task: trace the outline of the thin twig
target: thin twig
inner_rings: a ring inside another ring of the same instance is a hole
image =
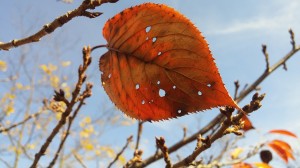
[[[142,150],[136,150],[134,153],[134,154],[133,158],[128,161],[124,166],[124,168],[136,168],[137,166],[137,165],[141,164],[142,160],[142,156],[143,152]]]
[[[139,149],[139,145],[142,132],[143,128],[143,124],[144,122],[143,121],[139,121],[138,124],[137,138],[136,143],[135,150],[138,150]]]
[[[267,51],[267,47],[264,43],[262,46],[262,51],[265,57],[266,67],[266,71],[269,71],[270,68],[269,63],[269,55]]]
[[[294,33],[292,29],[289,30],[291,41],[292,49],[295,50],[296,48],[296,44],[294,36]]]
[[[20,39],[15,39],[10,42],[5,43],[1,42],[0,43],[0,50],[8,50],[12,48],[13,47],[17,47],[26,44],[40,41],[40,39],[48,34],[52,33],[53,31],[62,26],[74,18],[80,16],[84,16],[89,18],[93,18],[97,17],[101,15],[101,13],[97,12],[89,12],[86,10],[90,9],[94,9],[104,3],[114,3],[118,1],[119,0],[84,0],[79,7],[71,11],[70,11],[63,15],[57,18],[50,23],[44,25],[43,28],[36,33],[30,36]]]
[[[25,123],[32,118],[34,118],[41,114],[42,111],[39,111],[39,112],[32,114],[27,117],[23,120],[10,126],[6,128],[0,128],[0,133],[9,131],[10,130],[16,127]]]
[[[209,148],[213,142],[220,138],[225,134],[230,133],[229,131],[228,133],[228,128],[238,121],[242,118],[244,114],[242,113],[238,113],[237,115],[231,118],[226,118],[226,119],[221,125],[221,126],[217,132],[210,137],[205,140],[202,139],[202,141],[201,145],[197,145],[195,150],[193,151],[191,155],[188,156],[184,159],[175,164],[174,164],[173,168],[181,167],[185,166],[189,166],[196,158],[201,152]],[[247,113],[250,113],[259,109],[261,106],[260,102],[262,101],[265,95],[258,95],[256,92],[253,97],[251,102],[245,106],[243,107],[243,111]]]
[[[128,139],[127,137],[127,142],[126,143],[122,149],[116,156],[114,160],[108,165],[108,168],[110,168],[119,158],[123,153],[128,146],[131,141],[132,143],[133,136],[131,135]]]
[[[10,163],[0,157],[0,161],[5,164],[7,168],[12,168],[12,166],[8,164]]]
[[[187,127],[184,126],[183,129],[183,138],[184,140],[187,136]]]
[[[87,168],[87,165],[86,167],[82,160],[76,153],[77,152],[73,151],[73,154],[75,158],[80,164],[83,168]]]
[[[37,165],[40,159],[45,153],[48,147],[52,141],[54,137],[58,134],[59,130],[63,127],[67,120],[67,119],[72,111],[74,106],[78,101],[79,95],[82,85],[86,79],[85,71],[86,71],[91,62],[91,58],[90,54],[91,52],[91,48],[89,47],[84,47],[83,50],[83,65],[80,65],[78,71],[78,80],[75,87],[74,91],[72,93],[72,97],[70,102],[69,102],[65,111],[62,115],[60,120],[52,131],[51,133],[40,149],[38,153],[35,154],[35,158],[31,166],[29,167],[33,168],[37,167]]]
[[[288,53],[281,59],[279,61],[269,68],[269,71],[265,71],[256,81],[245,90],[244,91],[240,93],[240,96],[235,100],[238,102],[239,102],[251,92],[257,88],[259,84],[263,81],[278,68],[283,65],[284,65],[286,61],[287,61],[296,53],[300,50],[300,46],[299,46],[294,49],[296,50],[293,50]]]
[[[92,85],[93,84],[87,83],[86,89],[82,95],[85,95],[81,101],[80,99],[80,102],[73,114],[72,117],[69,117],[69,120],[67,129],[64,137],[61,142],[60,141],[59,147],[56,152],[55,156],[50,163],[48,167],[48,168],[52,168],[55,164],[56,161],[59,156],[60,152],[62,149],[65,142],[67,138],[70,133],[70,129],[75,118],[80,110],[82,106],[83,104],[84,106],[84,100],[90,96],[89,94],[84,94],[87,93],[91,93]]]
[[[238,92],[240,85],[238,80],[234,82],[235,88],[234,96],[234,100],[237,98]]]
[[[172,165],[169,155],[168,149],[166,145],[165,144],[165,139],[162,137],[158,138],[156,138],[156,143],[157,147],[161,150],[164,157],[164,160],[166,164],[166,168],[171,168],[172,166]]]

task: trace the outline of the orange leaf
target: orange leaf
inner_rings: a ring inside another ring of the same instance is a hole
[[[235,164],[231,167],[234,168],[252,168],[252,165],[247,163],[242,163],[244,162],[241,163]]]
[[[270,142],[269,144],[268,142],[268,146],[276,152],[280,158],[282,158],[287,164],[288,160],[288,156],[286,150],[282,148],[282,147],[275,143]]]
[[[270,165],[262,162],[256,162],[258,163],[253,163],[253,166],[254,164],[256,168],[272,168]]]
[[[289,131],[285,130],[272,130],[268,132],[271,133],[275,133],[284,135],[291,136],[297,138],[297,136],[293,133]]]
[[[108,42],[107,47],[109,51],[100,58],[100,71],[102,71],[101,77],[103,86],[110,98],[115,104],[122,111],[131,117],[142,120],[154,121],[172,118],[220,106],[230,106],[239,108],[229,95],[224,85],[206,41],[197,28],[186,18],[182,14],[165,5],[146,3],[141,5],[129,8],[116,15],[107,21],[103,29],[103,35]]]
[[[292,159],[295,160],[295,159],[292,153],[292,149],[290,145],[286,142],[279,140],[274,140],[269,143],[273,143],[279,146],[284,150],[285,150],[285,151],[287,155],[287,157]]]
[[[252,123],[248,117],[249,116],[243,115],[242,120],[243,122],[244,120],[244,125],[243,130],[246,131],[253,129],[255,129],[252,124]]]

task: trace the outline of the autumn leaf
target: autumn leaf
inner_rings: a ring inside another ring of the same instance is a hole
[[[288,158],[290,158],[294,160],[295,160],[294,156],[293,155],[291,146],[286,142],[283,142],[285,141],[275,139],[275,140],[272,141],[268,143],[268,147],[269,145],[281,158],[287,162],[288,160]]]
[[[283,159],[287,164],[288,160],[288,156],[286,152],[286,150],[285,150],[280,146],[278,144],[274,143],[270,142],[272,143],[268,143],[268,146],[276,152],[281,159]]]
[[[285,130],[272,130],[270,131],[269,132],[269,133],[273,133],[280,134],[293,137],[296,138],[298,137],[293,133],[289,131]]]
[[[197,28],[186,18],[181,14],[173,9],[165,5],[147,3],[141,5],[129,8],[123,11],[107,21],[103,29],[103,36],[108,42],[107,47],[109,51],[104,54],[100,59],[100,67],[102,84],[109,97],[121,111],[133,118],[144,120],[153,121],[174,118],[199,111],[221,106],[228,106],[239,108],[229,95],[224,85],[206,41]]]

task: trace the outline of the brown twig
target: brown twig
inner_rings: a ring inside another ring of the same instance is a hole
[[[42,111],[39,111],[39,112],[32,114],[27,117],[23,120],[10,126],[6,128],[0,128],[0,133],[9,131],[10,130],[16,127],[25,123],[32,118],[34,118],[41,114]]]
[[[135,148],[135,150],[138,150],[139,149],[139,145],[142,132],[143,128],[143,124],[144,122],[143,121],[139,121],[138,124],[137,138]]]
[[[116,156],[113,161],[109,164],[107,168],[110,168],[119,158],[123,153],[128,146],[130,142],[131,144],[133,137],[131,134],[131,136],[127,138],[127,141],[123,148],[121,150]]]
[[[201,145],[197,145],[196,148],[191,155],[188,156],[184,159],[175,164],[174,164],[173,168],[181,167],[185,166],[189,166],[196,158],[201,152],[209,148],[213,142],[220,138],[225,134],[231,133],[229,132],[228,131],[228,127],[229,128],[235,123],[241,119],[244,114],[242,113],[238,113],[237,115],[231,118],[225,118],[227,119],[223,122],[222,122],[221,126],[217,132],[210,137],[206,138],[205,140],[201,139]],[[259,109],[261,106],[260,102],[262,101],[265,95],[258,95],[257,93],[252,97],[252,101],[250,103],[243,107],[243,111],[247,113],[250,113]]]
[[[134,157],[130,160],[124,165],[124,168],[136,168],[138,164],[139,165],[140,165],[142,161],[142,157],[143,151],[141,150],[136,150],[134,153]]]
[[[183,129],[183,138],[184,140],[187,136],[187,127],[184,126]]]
[[[264,43],[262,46],[262,51],[265,57],[266,65],[266,71],[269,71],[270,68],[269,63],[269,55],[267,51],[267,47]]]
[[[165,139],[162,137],[157,138],[156,136],[156,143],[157,147],[161,150],[164,158],[164,160],[166,164],[166,168],[171,168],[172,166],[172,165],[169,155],[167,146],[165,144]]]
[[[5,43],[1,42],[0,43],[0,50],[8,50],[13,47],[17,47],[26,44],[40,41],[40,39],[48,34],[52,33],[53,31],[62,26],[74,18],[80,16],[84,16],[89,18],[93,18],[97,17],[101,15],[101,13],[97,12],[89,12],[86,10],[93,9],[94,9],[104,3],[114,3],[118,1],[119,0],[84,0],[79,7],[71,11],[70,11],[63,15],[57,18],[50,23],[44,25],[43,28],[36,33],[30,36],[20,39],[15,39],[10,42]]]
[[[86,88],[82,95],[83,97],[80,101],[80,102],[73,114],[69,119],[68,126],[65,134],[62,140],[59,145],[59,147],[56,152],[55,155],[55,156],[50,163],[48,167],[48,168],[52,168],[55,164],[56,161],[59,156],[60,153],[63,148],[63,146],[66,140],[70,133],[70,129],[74,120],[81,108],[84,104],[84,100],[89,97],[91,96],[92,90],[92,86],[94,86],[90,83],[87,83]]]
[[[238,97],[234,100],[238,103],[244,99],[249,93],[255,90],[261,82],[262,82],[279,67],[285,63],[287,61],[300,50],[300,46],[296,46],[295,49],[286,54],[285,56],[272,66],[270,67],[270,71],[268,72],[264,72],[261,76],[257,78],[257,80],[253,82],[250,86],[242,90]],[[192,142],[198,138],[196,137],[200,134],[203,135],[207,133],[210,129],[215,127],[217,125],[222,121],[224,120],[224,118],[223,114],[219,114],[210,122],[204,127],[197,132],[183,140],[181,140],[169,147],[169,153],[175,152],[176,151],[187,144]],[[142,162],[136,165],[136,167],[144,167],[162,158],[164,158],[163,157],[162,153],[156,153],[154,154],[148,158],[147,158]]]
[[[237,98],[238,92],[240,85],[238,80],[234,82],[235,88],[234,96],[234,100]]]
[[[86,167],[82,160],[76,153],[77,152],[73,151],[73,154],[75,158],[80,164],[83,168],[87,168],[87,165]]]
[[[296,48],[296,44],[294,36],[294,33],[292,29],[289,30],[291,40],[292,48],[292,50],[295,50]]]
[[[71,100],[67,105],[67,107],[65,111],[62,115],[60,120],[50,134],[45,142],[40,149],[38,153],[35,154],[35,158],[31,166],[29,167],[34,168],[37,166],[37,165],[40,159],[45,153],[48,147],[52,141],[54,137],[58,134],[59,130],[64,126],[70,114],[73,110],[73,108],[78,101],[80,91],[83,83],[85,82],[86,78],[85,72],[90,64],[91,62],[91,58],[90,54],[91,52],[91,48],[89,47],[84,47],[83,50],[83,65],[80,65],[78,71],[78,80],[75,87],[74,91],[72,92],[72,96]]]

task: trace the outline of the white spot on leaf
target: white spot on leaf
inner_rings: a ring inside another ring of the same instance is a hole
[[[151,29],[151,26],[147,26],[149,27],[145,27],[147,28],[145,30],[147,34]]]
[[[161,89],[159,91],[159,95],[160,97],[164,97],[166,93],[165,90]]]
[[[138,84],[136,84],[135,88],[136,90],[140,88],[140,85]]]
[[[198,95],[201,96],[202,94],[202,92],[200,91],[198,91]]]
[[[155,37],[153,37],[152,40],[153,43],[156,42],[157,38]]]

